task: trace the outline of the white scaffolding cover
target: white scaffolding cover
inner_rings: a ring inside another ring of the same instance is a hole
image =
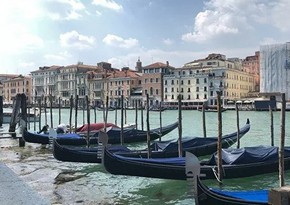
[[[287,101],[289,100],[290,94],[290,56],[290,42],[283,44],[268,45],[264,45],[260,47],[260,92],[263,93],[281,92],[285,92]]]

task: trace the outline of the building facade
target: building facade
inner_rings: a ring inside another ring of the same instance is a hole
[[[247,97],[247,94],[254,89],[254,79],[253,75],[242,70],[242,64],[240,60],[234,59],[227,60],[225,56],[220,54],[211,54],[206,58],[193,61],[186,64],[181,68],[176,69],[170,74],[164,76],[164,102],[167,107],[177,107],[177,96],[181,94],[182,104],[184,108],[195,109],[205,103],[208,106],[217,106],[217,92],[220,92],[223,105],[227,104],[227,101],[241,99],[239,98]]]
[[[163,76],[172,72],[175,68],[169,65],[169,63],[167,60],[166,64],[159,62],[151,64],[142,68],[142,72],[143,74],[141,79],[142,83],[142,92],[143,102],[147,101],[146,100],[146,95],[148,92],[149,98],[149,104],[150,106],[155,105],[159,105],[161,101],[162,103],[164,100],[164,90],[163,86],[164,86],[163,80]]]
[[[137,88],[141,87],[141,83],[140,78],[141,78],[141,74],[135,71],[131,70],[127,67],[123,67],[121,71],[114,71],[108,78],[108,84],[110,105],[112,106],[121,107],[121,96],[123,95],[124,102],[123,106],[126,107],[133,107],[135,106],[135,102],[137,99],[137,103],[139,106],[141,102],[140,99],[136,98],[133,97],[132,94]]]
[[[40,99],[46,96],[52,95],[52,100],[55,104],[59,104],[59,103],[63,106],[69,106],[70,102],[69,100],[71,96],[79,95],[80,100],[84,102],[85,95],[90,95],[91,92],[89,87],[88,78],[88,71],[96,71],[100,69],[97,66],[85,65],[81,63],[75,64],[77,65],[62,66],[40,67],[39,70],[33,71],[31,72],[32,80],[32,86],[33,100],[35,103]]]
[[[247,56],[242,62],[243,70],[254,75],[255,86],[254,89],[255,92],[259,92],[260,90],[260,52],[256,50],[255,55],[251,56]]]
[[[22,94],[23,93],[25,94],[27,99],[27,103],[29,104],[32,102],[31,93],[31,77],[29,76],[25,76],[19,75],[19,76],[8,79],[3,81],[3,93],[4,101],[8,102],[8,103],[12,104],[13,101],[18,93]]]

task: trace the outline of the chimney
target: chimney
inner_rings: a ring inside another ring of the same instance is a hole
[[[166,66],[169,67],[169,61],[166,61]]]

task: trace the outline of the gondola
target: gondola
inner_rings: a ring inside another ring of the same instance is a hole
[[[60,145],[57,141],[58,140],[54,140],[53,143],[53,152],[54,158],[60,161],[72,162],[91,163],[101,163],[102,159],[102,148],[100,147],[89,147],[72,146],[74,147]],[[112,152],[127,152],[131,150],[129,149],[124,146],[115,145],[110,147],[109,146],[109,151]]]
[[[96,149],[86,148],[69,147],[58,144],[58,139],[54,146],[54,154],[56,159],[63,161],[80,162],[93,163],[97,163],[101,160],[95,160],[99,157]],[[217,147],[217,137],[208,138],[198,137],[196,138],[182,139],[182,146],[184,150],[190,151],[195,154],[199,156],[211,154],[215,152]],[[178,156],[178,143],[174,140],[175,141],[170,141],[164,142],[154,142],[151,146],[152,156],[153,158],[168,157],[174,157]],[[147,150],[131,150],[127,152],[116,152],[122,156],[133,157],[140,157],[147,158]],[[236,133],[229,134],[222,137],[222,142],[224,148],[228,147],[237,141]],[[240,138],[249,131],[250,125],[248,120],[247,123],[240,131]]]
[[[197,194],[196,194],[198,202],[198,205],[268,205],[268,190],[258,190],[238,191],[227,191],[215,189],[212,189],[203,184],[202,183],[199,177],[197,177]]]
[[[124,143],[128,143],[143,142],[147,140],[147,132],[145,131],[132,128],[127,128],[123,130]],[[86,145],[87,141],[85,137],[74,133],[66,133],[64,134],[58,134],[57,137],[58,143],[65,145]],[[31,143],[49,144],[50,142],[49,134],[40,134],[32,132],[25,130],[22,135],[24,140]],[[150,130],[150,140],[154,140],[167,134],[173,130],[178,127],[178,122],[173,123],[161,128],[157,128]],[[120,138],[121,128],[113,127],[107,131],[108,137],[108,142],[111,144],[120,144]],[[96,144],[98,140],[97,133],[90,137],[90,144]]]
[[[162,112],[166,110],[166,108],[164,107],[155,106],[151,106],[150,108],[149,106],[149,111],[160,112]]]
[[[185,152],[190,152],[198,156],[203,156],[213,154],[217,149],[217,143],[218,137],[206,137],[208,138],[200,137],[184,137],[182,140],[183,156],[185,156]],[[159,158],[174,157],[178,156],[178,141],[174,140],[164,142],[154,142],[151,146],[151,158]],[[237,142],[237,131],[229,134],[222,136],[222,148],[227,148]],[[142,151],[124,153],[124,156],[133,157],[147,157],[147,150],[140,150]],[[246,123],[240,130],[239,137],[242,138],[250,129],[250,122],[248,118]]]
[[[218,112],[218,110],[216,109],[207,108],[203,110],[206,111],[204,112]],[[221,111],[222,112],[224,112],[228,110],[226,108],[222,108]],[[203,111],[202,109],[198,108],[198,111],[202,112]]]
[[[168,179],[184,180],[187,178],[185,172],[185,157],[163,158],[139,158],[125,157],[120,154],[118,154],[106,149],[104,153],[104,161],[103,163],[107,171],[113,174],[120,175],[138,176],[155,178]],[[251,147],[239,149],[227,149],[222,153],[224,164],[222,165],[223,175],[223,179],[240,178],[269,173],[278,172],[278,148],[276,147],[256,146],[258,147]],[[216,179],[216,171],[217,165],[210,160],[203,163],[202,161],[200,170],[202,179]],[[290,169],[290,148],[288,147],[284,149],[285,155],[284,166],[285,170]],[[225,164],[226,160],[228,164]]]
[[[252,190],[232,191],[228,191],[210,188],[203,184],[200,178],[201,174],[201,166],[197,157],[190,153],[186,153],[186,166],[185,173],[190,181],[194,181],[194,187],[195,204],[202,205],[268,205],[268,190]]]
[[[96,107],[96,110],[99,111],[107,111],[105,110],[111,111],[113,111],[117,108],[111,107],[106,108],[108,109],[101,107]]]

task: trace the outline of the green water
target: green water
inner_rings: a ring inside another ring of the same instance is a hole
[[[139,177],[119,176],[112,175],[106,172],[101,164],[89,164],[60,162],[54,159],[51,153],[51,148],[44,148],[39,145],[26,143],[25,148],[19,148],[17,141],[9,139],[0,141],[0,151],[1,161],[3,161],[25,181],[42,195],[50,200],[52,204],[145,204],[194,204],[193,196],[190,191],[190,184],[184,181],[165,180]],[[244,125],[248,117],[251,123],[251,130],[241,140],[241,146],[270,145],[270,116],[268,112],[240,111],[240,126]],[[275,173],[260,176],[240,179],[224,180],[223,189],[258,189],[269,188],[278,186],[278,175]],[[182,122],[183,136],[203,136],[202,119],[202,113],[197,111],[183,111],[182,116]],[[222,113],[223,119],[223,134],[234,132],[237,128],[235,111],[227,111]],[[206,118],[207,136],[217,136],[217,113],[206,113]],[[169,110],[162,113],[162,124],[165,125],[172,123],[177,120],[178,115],[177,111]],[[280,112],[274,112],[274,127],[275,145],[279,145],[280,129]],[[159,112],[150,112],[150,128],[155,128],[159,126]],[[290,135],[289,121],[290,115],[286,112],[286,145],[290,145],[289,141]],[[61,118],[63,123],[69,124],[69,109],[62,110]],[[135,111],[129,110],[127,113],[127,123],[135,123]],[[165,139],[177,139],[178,135],[177,129],[162,138]],[[53,122],[55,126],[58,124],[58,110],[52,110]],[[115,123],[115,111],[110,111],[108,117],[108,122]],[[86,116],[83,117],[83,111],[78,111],[78,124],[81,125]],[[144,148],[147,143],[140,143],[129,146],[132,148]],[[217,182],[213,180],[207,180],[206,184],[217,187]],[[102,112],[97,112],[97,122],[103,121]],[[138,112],[138,126],[141,130],[141,111]],[[290,173],[286,172],[286,183],[290,183]],[[91,122],[94,122],[94,114],[91,110]],[[120,111],[118,111],[118,120],[117,124],[120,124]],[[50,124],[50,113],[47,117],[48,124]],[[146,114],[144,111],[144,129],[146,124],[145,118]],[[44,124],[45,118],[42,114],[42,124]],[[75,122],[73,111],[72,124]],[[31,123],[29,128],[33,129],[33,123]]]

